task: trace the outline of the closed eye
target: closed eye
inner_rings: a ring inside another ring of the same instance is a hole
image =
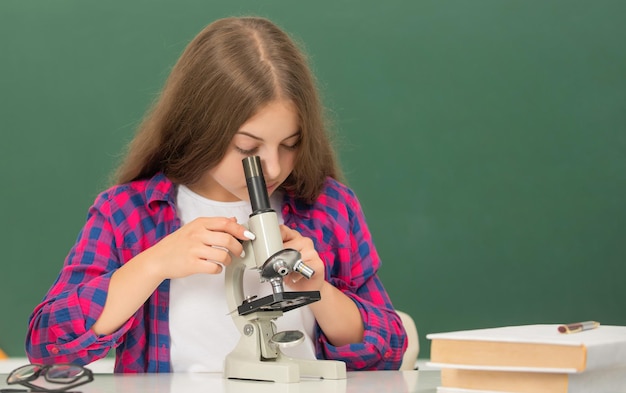
[[[295,143],[290,145],[286,144],[282,144],[281,146],[285,149],[289,151],[293,151],[297,150],[300,144],[300,141],[299,141]]]
[[[302,140],[301,136],[301,132],[299,130],[299,132],[289,137],[282,141],[285,142],[289,141],[292,143],[283,143],[281,146],[286,149],[290,151],[296,150],[300,145]],[[295,142],[293,141],[295,138]]]
[[[251,155],[255,154],[258,150],[258,148],[254,148],[249,150],[243,149],[239,147],[235,146],[235,150],[241,154],[244,155]]]

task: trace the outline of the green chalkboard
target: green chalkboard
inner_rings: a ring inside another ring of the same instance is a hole
[[[396,307],[413,315],[421,336],[421,357],[429,357],[429,344],[424,336],[430,332],[526,323],[552,323],[594,319],[606,324],[626,324],[626,22],[626,2],[601,0],[526,1],[406,0],[241,1],[159,0],[109,1],[79,0],[1,0],[0,7],[0,345],[10,356],[22,356],[28,315],[51,284],[85,219],[88,206],[105,186],[121,152],[187,42],[210,21],[224,16],[253,14],[269,17],[304,43],[334,123],[341,160],[348,183],[359,195],[384,264],[380,273]]]

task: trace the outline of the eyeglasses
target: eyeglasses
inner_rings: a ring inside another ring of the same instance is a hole
[[[19,384],[38,392],[63,392],[67,390],[93,381],[93,375],[92,371],[82,366],[71,364],[60,364],[48,365],[30,364],[18,368],[12,371],[7,378],[7,384]],[[42,375],[48,383],[66,385],[58,388],[52,388],[36,385],[32,382],[38,379]]]

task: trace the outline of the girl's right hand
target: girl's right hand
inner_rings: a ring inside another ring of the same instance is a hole
[[[165,279],[179,278],[198,273],[217,274],[221,272],[223,267],[231,263],[231,255],[242,256],[243,247],[239,240],[251,240],[255,237],[242,225],[238,224],[235,218],[215,217],[201,217],[183,226],[176,231],[167,236],[150,248],[144,251],[145,255],[153,267],[157,269],[156,274]]]

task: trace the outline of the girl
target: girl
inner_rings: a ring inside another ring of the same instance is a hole
[[[115,372],[222,371],[223,360],[240,338],[226,307],[223,268],[244,251],[240,242],[255,238],[244,226],[251,211],[241,160],[250,155],[260,156],[271,202],[279,216],[284,247],[299,250],[305,263],[316,271],[311,280],[285,279],[289,291],[320,291],[320,301],[288,312],[276,322],[307,333],[301,356],[345,361],[349,370],[398,369],[406,346],[405,331],[377,274],[380,262],[358,201],[352,191],[337,181],[339,172],[324,124],[321,104],[306,59],[285,32],[263,18],[226,18],[210,24],[192,40],[173,69],[159,99],[144,120],[116,174],[116,185],[100,194],[89,211],[88,218],[55,283],[30,318],[26,346],[30,361],[43,364],[65,362],[87,364],[106,355],[111,348],[116,348]],[[245,280],[248,293],[263,292],[258,277]]]

